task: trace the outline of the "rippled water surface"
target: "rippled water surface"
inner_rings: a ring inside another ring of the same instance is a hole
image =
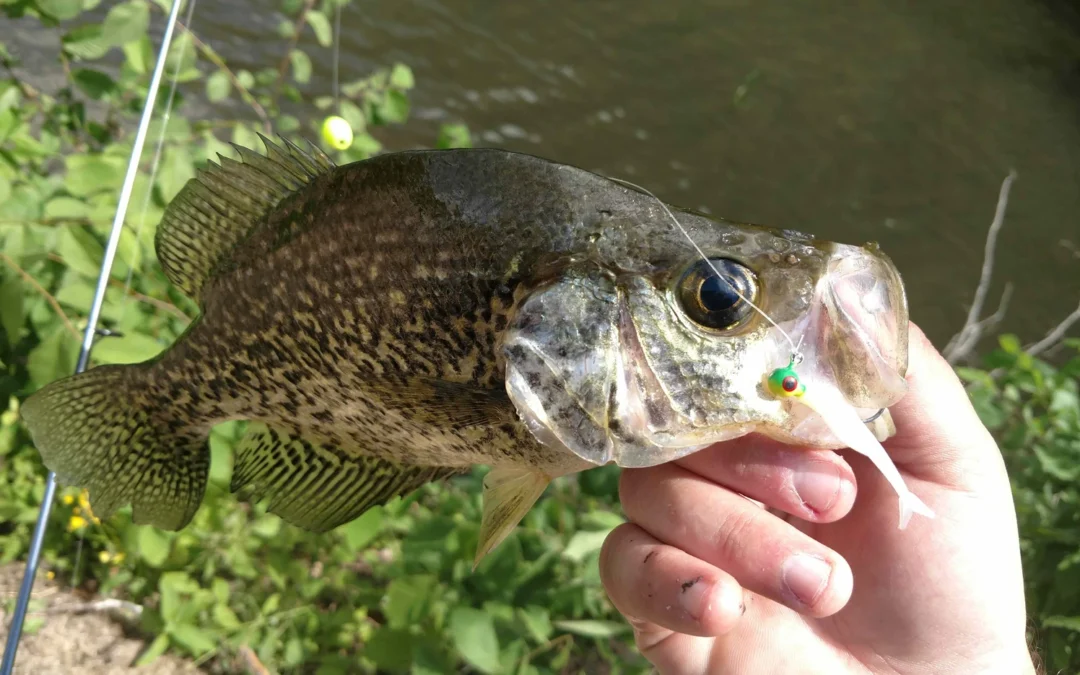
[[[992,301],[1006,280],[1017,287],[1004,327],[1037,339],[1080,301],[1080,21],[1068,2],[1017,0],[827,3],[755,0],[580,1],[356,0],[342,15],[342,80],[353,79],[396,59],[411,65],[417,75],[413,123],[382,137],[392,149],[432,143],[439,121],[464,121],[480,144],[530,152],[636,181],[669,201],[736,219],[786,226],[845,241],[878,240],[905,274],[915,320],[941,343],[961,325],[978,277],[986,229],[991,220],[1000,183],[1011,168],[1019,173],[1001,240]],[[282,17],[264,8],[274,2],[200,2],[193,28],[238,68],[276,63],[283,47],[275,28]],[[308,36],[317,74],[308,91],[313,95],[330,94],[331,58]]]

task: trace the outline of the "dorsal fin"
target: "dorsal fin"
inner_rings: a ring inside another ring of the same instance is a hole
[[[158,258],[169,280],[195,301],[199,303],[202,287],[220,261],[228,258],[234,246],[284,199],[316,178],[333,170],[336,164],[311,142],[309,153],[283,138],[284,149],[260,134],[266,149],[266,157],[233,143],[241,158],[240,162],[219,155],[220,165],[212,161],[184,186],[168,206],[158,227],[155,242]]]

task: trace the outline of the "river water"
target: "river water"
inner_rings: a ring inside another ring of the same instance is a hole
[[[380,136],[391,150],[433,143],[440,122],[461,120],[474,132],[475,144],[529,152],[636,181],[670,202],[734,219],[783,226],[850,243],[878,240],[905,275],[913,317],[940,346],[960,327],[979,276],[986,230],[992,219],[1001,181],[1012,168],[1018,172],[999,248],[987,313],[992,312],[1006,280],[1016,287],[1003,328],[1035,340],[1077,305],[1080,294],[1080,16],[1068,1],[1002,0],[866,0],[856,3],[818,3],[775,0],[502,0],[356,0],[342,13],[341,78],[348,82],[397,59],[411,66],[417,77],[412,122]],[[199,3],[192,27],[235,67],[257,68],[278,62],[284,44],[275,31],[282,16],[253,0]],[[317,63],[308,94],[325,95],[331,92],[331,52],[318,46],[310,32],[303,41]]]

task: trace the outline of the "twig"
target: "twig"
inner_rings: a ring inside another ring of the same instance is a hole
[[[23,269],[11,258],[4,253],[0,253],[0,258],[10,267],[15,271],[35,289],[39,293],[44,296],[56,313],[60,316],[69,332],[73,335],[76,340],[81,340],[82,337],[71,322],[54,296]]]
[[[10,59],[5,57],[0,60],[5,69],[9,74],[12,80],[26,98],[32,100],[38,98],[39,92],[20,78],[15,71]]]
[[[953,363],[969,353],[981,335],[984,326],[980,326],[979,316],[982,310],[992,277],[994,258],[997,236],[1004,223],[1004,218],[1011,186],[1017,175],[1013,169],[1002,183],[995,213],[986,238],[984,257],[979,283],[965,322],[960,332],[950,340],[943,351],[948,363]]]
[[[190,36],[196,48],[221,71],[225,73],[232,84],[240,94],[242,99],[252,108],[261,121],[267,134],[272,133],[272,126],[268,115],[265,109],[239,80],[235,74],[212,48],[201,40],[197,35],[181,22],[178,22],[178,26]]]
[[[997,310],[991,315],[981,320],[976,324],[982,333],[989,329],[994,327],[1003,320],[1012,294],[1013,288],[1012,283],[1007,283],[1001,297]]]
[[[151,297],[135,291],[118,280],[110,278],[110,282],[114,288],[118,287],[123,288],[128,296],[138,301],[146,303],[159,309],[170,313],[177,317],[190,322],[191,318],[179,308],[169,302]],[[46,256],[51,260],[67,266],[66,261],[60,256],[54,253],[50,253]]]
[[[190,322],[192,318],[174,305],[168,302],[148,296],[128,288],[126,293],[135,300],[145,303],[172,314],[178,318]],[[110,280],[116,287],[125,285],[117,280]]]
[[[268,135],[272,130],[272,126],[268,115],[265,109],[239,80],[235,74],[215,51],[198,37],[190,28],[181,21],[177,21],[177,26],[191,37],[192,43],[202,54],[208,60],[227,76],[232,84],[240,94],[241,98],[249,105],[260,119]],[[165,12],[164,8],[160,7],[155,3],[150,3],[152,7]]]
[[[244,662],[250,672],[254,675],[269,675],[269,671],[261,662],[253,650],[248,645],[243,645],[238,649],[238,654]]]
[[[143,606],[128,601],[117,599],[104,599],[93,602],[51,607],[41,613],[46,614],[75,614],[102,613],[116,611],[128,612],[140,617],[143,611]]]
[[[1041,340],[1025,348],[1024,351],[1031,356],[1035,356],[1054,346],[1064,338],[1066,333],[1072,326],[1080,320],[1080,304],[1076,309],[1054,328]]]
[[[290,61],[290,57],[291,53],[298,43],[301,35],[307,23],[308,14],[315,5],[315,0],[305,0],[305,4],[302,8],[295,24],[295,29],[288,46],[278,66],[278,74],[275,84],[274,90],[276,94],[280,93]]]

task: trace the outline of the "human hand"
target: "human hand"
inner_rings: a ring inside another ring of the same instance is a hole
[[[853,453],[798,449],[756,436],[726,442],[663,466],[622,471],[620,499],[629,521],[609,534],[600,557],[601,576],[612,602],[633,625],[638,648],[664,675],[766,674],[770,673],[1015,674],[1035,672],[1025,639],[1026,616],[1016,520],[1009,481],[997,445],[978,418],[954,372],[917,327],[912,324],[908,394],[891,410],[898,433],[884,444],[908,485],[937,515],[933,520],[916,516],[905,530],[897,530],[897,495],[866,457]]]

